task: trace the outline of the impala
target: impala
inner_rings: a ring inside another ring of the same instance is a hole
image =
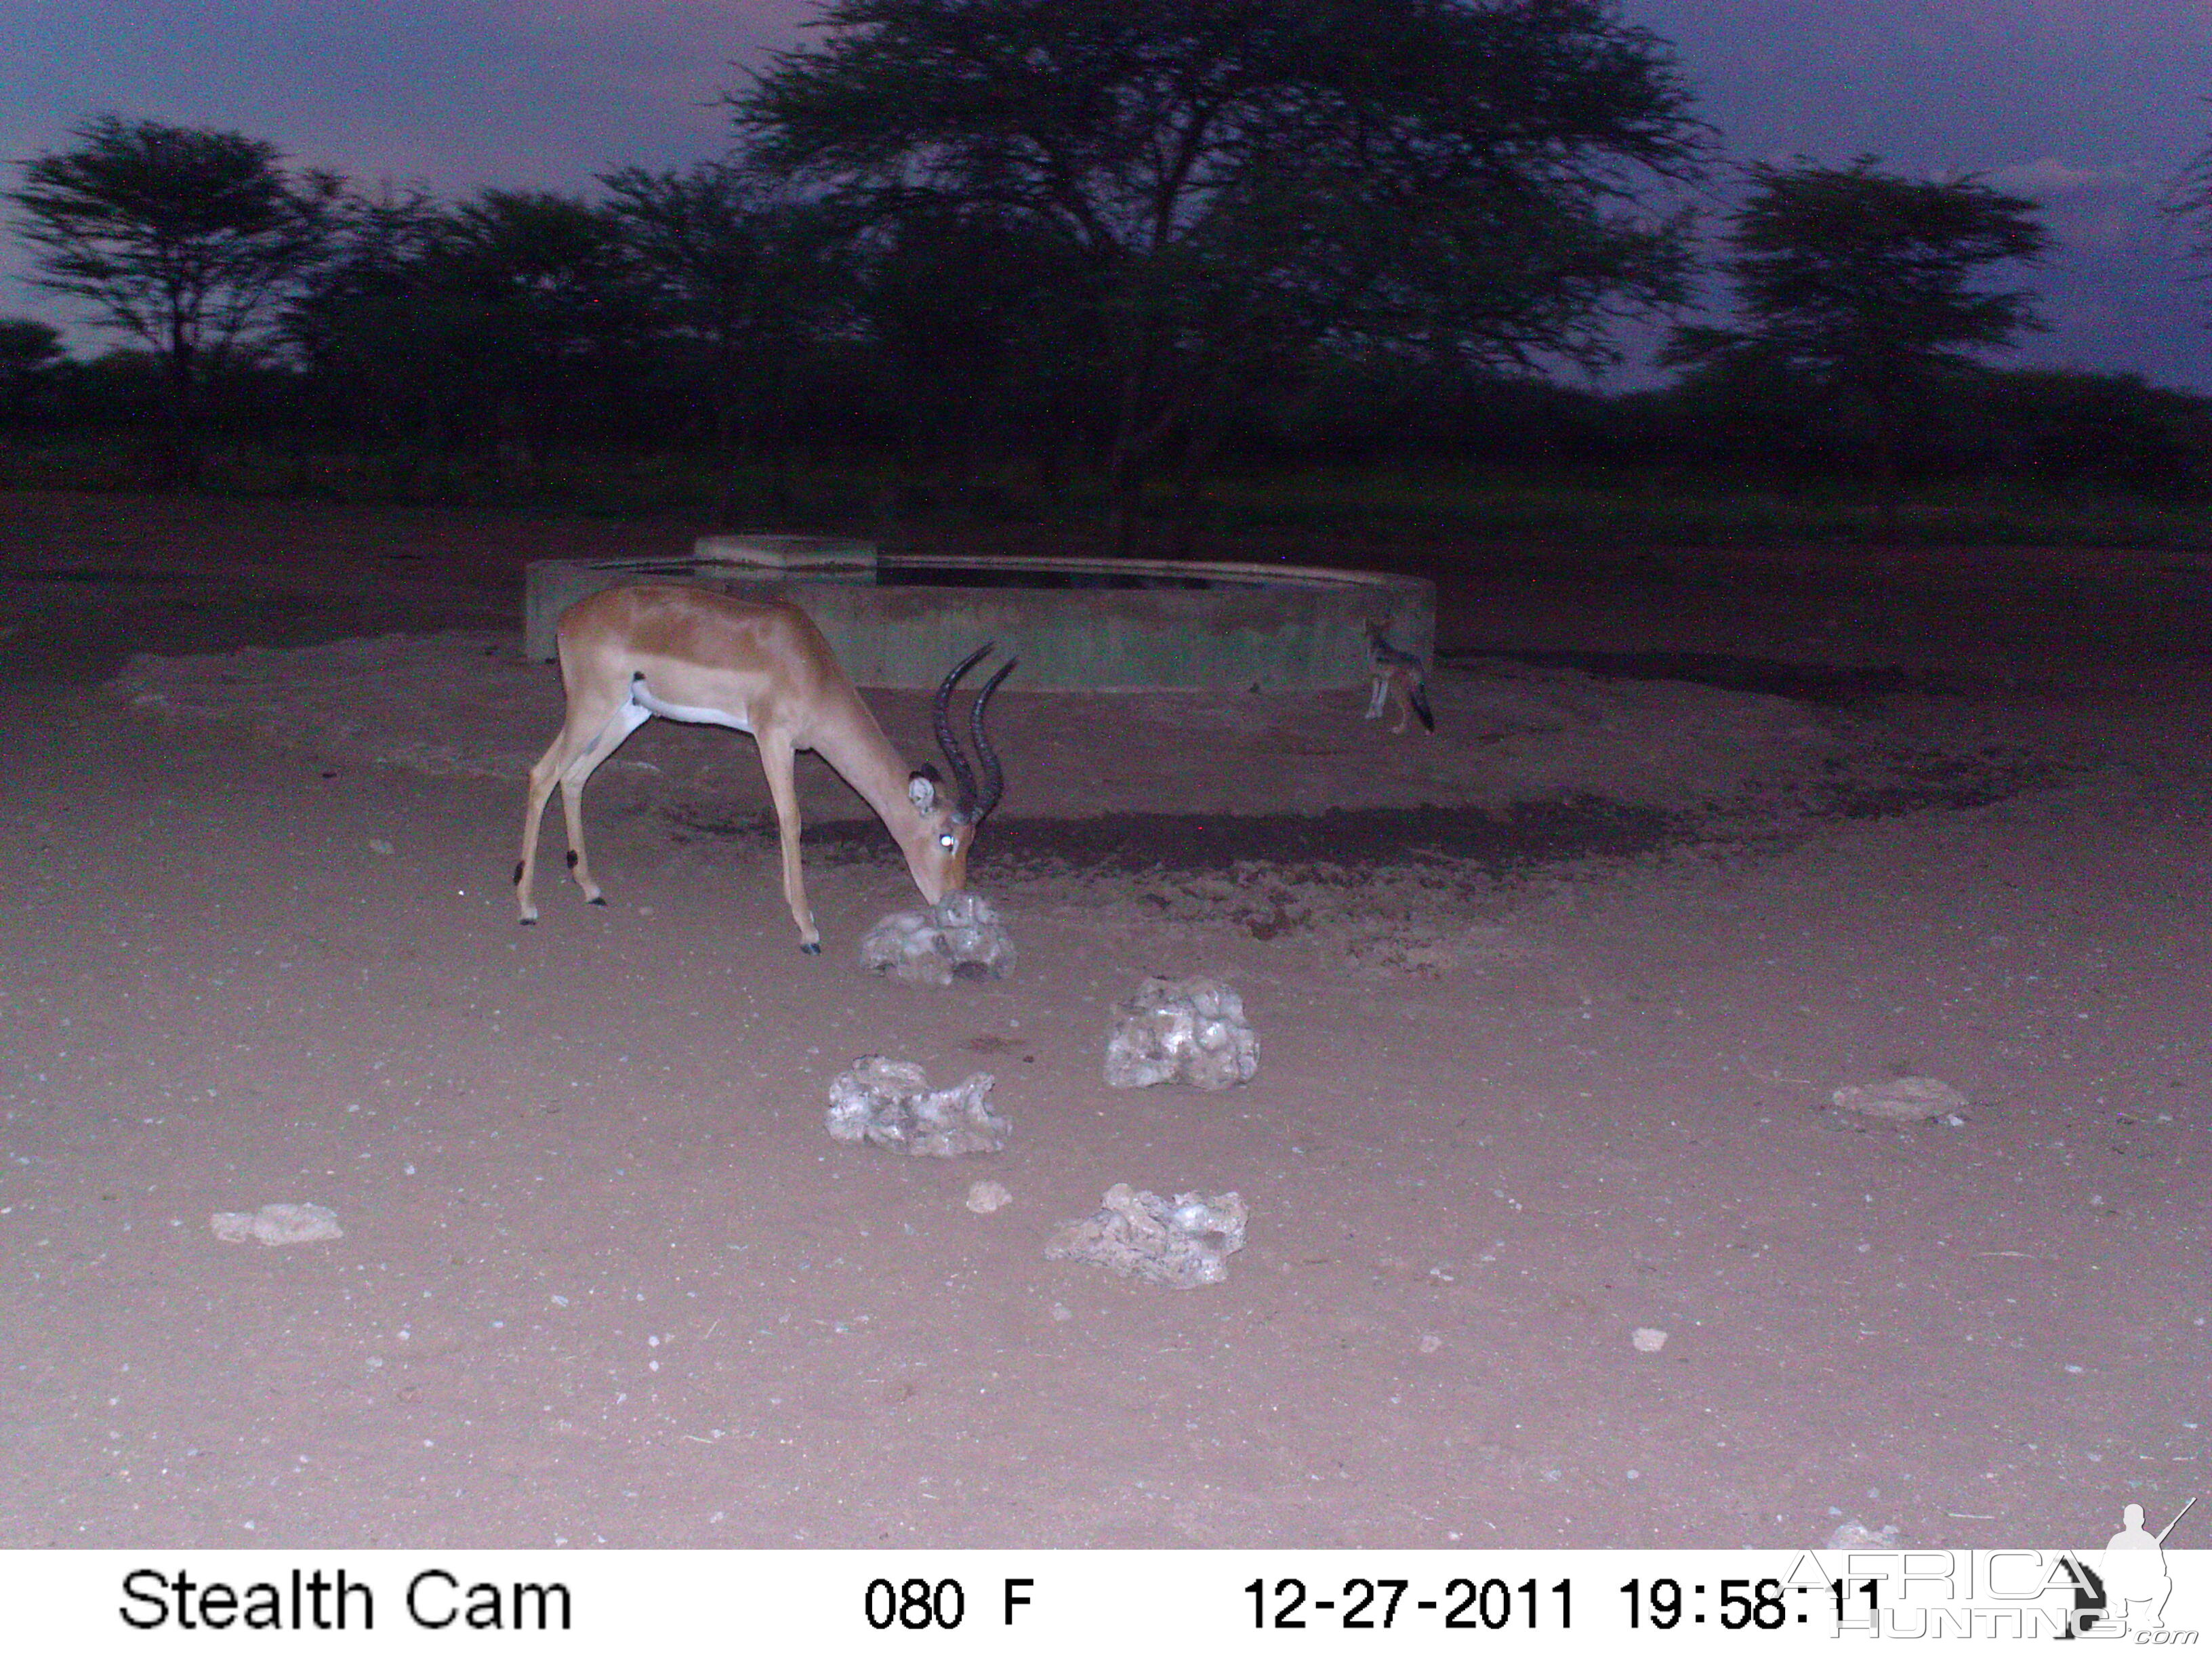
[[[879,816],[902,849],[916,886],[931,905],[963,887],[973,833],[1003,794],[1003,771],[985,732],[985,705],[1015,665],[1010,659],[985,684],[971,708],[970,727],[982,788],[961,753],[949,716],[950,698],[958,680],[993,647],[987,643],[951,670],[934,695],[935,733],[959,787],[957,799],[948,805],[931,772],[908,770],[811,619],[788,602],[750,602],[686,586],[633,585],[608,588],[569,607],[556,626],[567,714],[560,732],[532,771],[520,857],[514,875],[521,923],[537,921],[532,896],[537,842],[545,805],[557,782],[562,795],[571,872],[590,903],[605,902],[586,858],[580,811],[581,790],[594,769],[651,715],[734,727],[755,737],[780,827],[785,896],[808,953],[819,953],[819,938],[804,890],[794,771],[796,751],[811,748],[828,761]]]

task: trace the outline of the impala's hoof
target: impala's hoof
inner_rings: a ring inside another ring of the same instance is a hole
[[[821,955],[821,947],[818,942],[803,942],[801,947],[802,952],[810,955]]]
[[[603,896],[591,897],[588,901],[590,904],[605,908],[608,902]]]
[[[533,916],[519,917],[518,926],[528,927],[536,925],[537,918]]]

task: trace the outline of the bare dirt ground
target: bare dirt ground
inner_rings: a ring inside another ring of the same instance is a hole
[[[559,721],[556,677],[516,654],[521,558],[683,545],[682,526],[556,524],[136,498],[0,496],[0,639],[10,754],[0,774],[0,856],[15,873],[0,958],[0,1546],[1782,1546],[1820,1544],[1848,1521],[1923,1546],[2098,1542],[2134,1501],[2159,1525],[2204,1484],[2211,1354],[2205,647],[2201,576],[2117,581],[2113,559],[1709,560],[1582,573],[1530,559],[1382,546],[1339,555],[1438,574],[1445,593],[1435,739],[1361,722],[1360,699],[1001,698],[1010,787],[971,877],[1012,918],[1022,963],[1006,982],[924,989],[866,973],[854,947],[877,915],[917,902],[884,836],[825,769],[807,775],[810,879],[826,951],[805,958],[779,894],[748,740],[655,721],[594,782],[588,808],[605,910],[549,881],[536,930],[512,920],[521,771]],[[1110,1005],[1147,972],[1217,972],[1240,989],[1261,1041],[1259,1077],[1227,1094],[1109,1089],[1100,1069]],[[1164,1291],[1042,1255],[1045,1237],[1115,1183],[1244,1195],[1251,1239],[1218,1287]],[[907,1161],[824,1133],[829,1079],[866,1053],[918,1060],[941,1083],[988,1069],[1014,1139],[993,1159]],[[1901,1128],[1835,1110],[1832,1090],[1911,1073],[1962,1089],[1960,1120]],[[276,1249],[218,1240],[208,1218],[279,1200],[330,1206],[344,1237]],[[923,757],[920,702],[879,697],[894,739]],[[962,1202],[979,1176],[1014,1194],[989,1217]]]

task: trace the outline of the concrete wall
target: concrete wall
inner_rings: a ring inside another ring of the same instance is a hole
[[[638,580],[685,581],[745,598],[787,597],[809,611],[858,685],[931,689],[953,663],[988,639],[1022,658],[1017,678],[1024,689],[1208,689],[1265,691],[1355,688],[1369,680],[1368,623],[1383,623],[1394,644],[1428,659],[1434,649],[1434,586],[1422,579],[1329,570],[1143,561],[910,556],[878,561],[883,586],[858,572],[799,566],[780,571],[717,561],[548,561],[530,566],[526,596],[526,649],[537,659],[554,655],[554,623],[569,604],[607,586]],[[1180,582],[1199,577],[1216,586],[1083,586],[1097,577]],[[993,585],[964,586],[961,574],[988,569]],[[1024,575],[1071,586],[1005,586]],[[901,569],[932,579],[911,586],[895,580]]]

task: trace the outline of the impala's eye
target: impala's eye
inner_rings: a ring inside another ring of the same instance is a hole
[[[955,836],[947,833],[941,834],[939,839],[941,848],[949,851],[955,849],[957,843]]]

